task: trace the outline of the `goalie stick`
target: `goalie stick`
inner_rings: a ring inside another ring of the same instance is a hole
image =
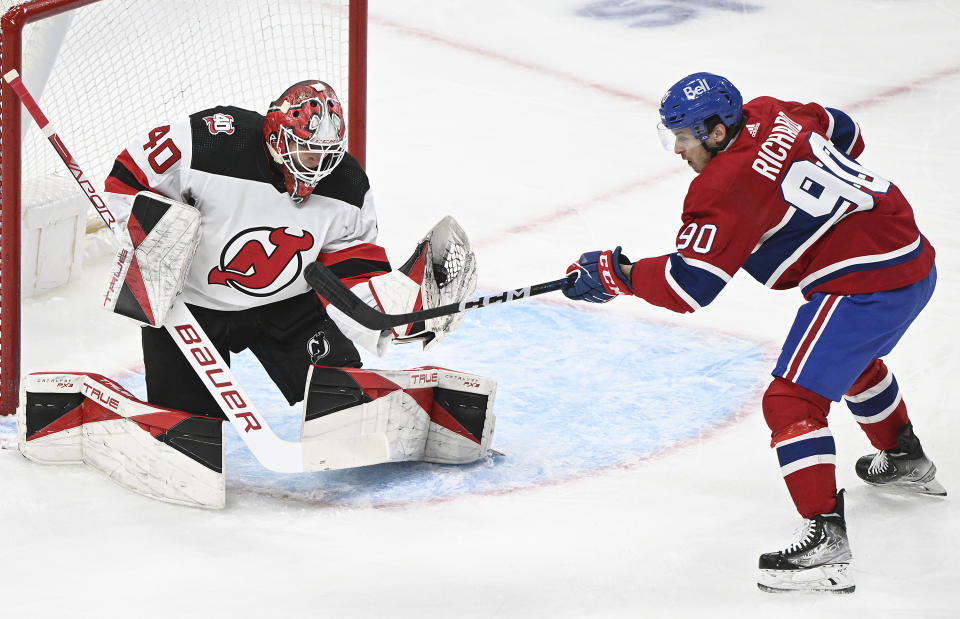
[[[385,330],[402,325],[482,307],[530,297],[567,288],[573,285],[575,274],[565,278],[486,296],[414,312],[399,314],[387,314],[368,305],[348,288],[329,268],[317,261],[306,266],[304,270],[304,277],[309,285],[325,299],[361,325],[372,330]]]
[[[267,468],[277,472],[308,472],[360,466],[383,461],[383,452],[390,453],[385,440],[380,435],[352,437],[346,440],[316,439],[299,442],[285,441],[275,434],[233,375],[230,368],[187,307],[178,297],[170,311],[164,326],[202,382],[220,406],[221,410],[258,461]],[[13,70],[3,76],[70,171],[78,184],[106,224],[119,237],[119,222],[68,150],[24,84],[17,71]]]

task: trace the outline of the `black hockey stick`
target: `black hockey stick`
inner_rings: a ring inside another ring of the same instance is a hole
[[[575,274],[564,278],[474,299],[445,305],[425,310],[400,314],[387,314],[368,305],[344,285],[340,278],[324,265],[318,262],[313,262],[304,269],[304,276],[309,285],[326,300],[364,327],[374,330],[385,330],[393,327],[474,309],[521,299],[568,288],[573,284]]]

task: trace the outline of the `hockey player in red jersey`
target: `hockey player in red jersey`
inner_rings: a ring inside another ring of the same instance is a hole
[[[843,491],[837,492],[835,476],[836,448],[826,419],[831,402],[843,399],[878,453],[858,460],[855,472],[869,484],[938,495],[946,494],[914,432],[896,380],[883,361],[928,301],[936,284],[933,247],[917,228],[910,205],[895,185],[862,166],[856,159],[865,148],[858,125],[844,112],[812,103],[804,104],[760,96],[744,105],[739,91],[724,77],[699,72],[676,82],[661,100],[659,131],[665,147],[682,158],[697,173],[685,197],[675,253],[631,262],[619,248],[584,253],[567,271],[578,275],[575,285],[563,292],[572,299],[603,303],[618,295],[632,295],[677,312],[692,312],[711,302],[741,268],[770,289],[799,288],[804,300],[790,329],[762,404],[786,486],[805,523],[798,540],[787,548],[760,556],[760,588],[768,591],[797,590],[854,591],[848,568],[851,558],[843,507]]]
[[[215,107],[142,133],[118,156],[105,186],[112,207],[134,236],[143,236],[152,222],[134,221],[135,196],[148,192],[176,201],[186,210],[200,211],[200,233],[193,256],[186,256],[180,272],[158,265],[159,279],[180,280],[166,287],[183,300],[226,361],[231,353],[251,350],[290,404],[306,399],[301,438],[324,436],[349,439],[378,427],[390,436],[390,460],[419,459],[441,462],[469,462],[485,455],[493,430],[493,380],[460,380],[458,372],[447,370],[410,374],[362,370],[356,344],[380,356],[392,342],[436,343],[460,323],[455,319],[413,324],[383,332],[365,329],[312,292],[302,276],[304,266],[320,260],[373,306],[407,312],[428,306],[424,287],[442,285],[444,294],[471,295],[476,279],[472,251],[458,281],[432,282],[426,264],[445,249],[429,240],[459,238],[469,247],[464,233],[449,217],[438,224],[418,246],[412,259],[395,271],[377,242],[377,219],[368,179],[360,164],[345,149],[346,126],[341,105],[332,87],[316,79],[289,86],[268,108],[265,114],[230,106]],[[220,407],[166,330],[144,326],[141,335],[149,403],[222,419]],[[469,390],[469,420],[462,417],[460,389],[449,381],[483,386]],[[139,305],[120,294],[115,311],[138,319]],[[428,392],[434,387],[445,389],[442,407]],[[406,389],[409,381],[417,382],[417,389]]]

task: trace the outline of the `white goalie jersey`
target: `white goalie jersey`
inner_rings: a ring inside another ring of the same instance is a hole
[[[119,221],[126,221],[136,192],[149,191],[195,206],[201,214],[202,238],[183,286],[182,299],[187,303],[218,310],[239,310],[280,301],[309,291],[309,287],[301,276],[303,267],[316,259],[333,268],[349,285],[390,270],[384,250],[376,245],[377,220],[367,178],[357,161],[347,154],[334,172],[318,184],[311,199],[298,206],[291,201],[279,173],[273,170],[263,147],[261,114],[233,107],[218,107],[191,115],[188,120],[156,127],[128,146],[117,158],[105,188]]]
[[[384,248],[377,245],[377,219],[367,176],[356,160],[347,153],[337,167],[317,184],[310,199],[297,205],[289,197],[281,175],[267,155],[262,136],[264,118],[260,114],[234,107],[217,107],[191,115],[188,120],[153,128],[121,152],[108,178],[104,189],[121,225],[128,220],[137,192],[151,192],[195,207],[200,213],[201,238],[183,281],[181,299],[186,303],[214,310],[235,311],[281,301],[310,291],[301,273],[313,260],[324,264],[371,306],[406,312],[426,308],[447,298],[436,291],[432,268],[415,282],[407,280],[397,287],[398,274],[389,274],[390,287],[376,286],[391,270]],[[327,306],[328,313],[350,340],[381,356],[390,340],[435,343],[457,325],[449,319],[426,325],[427,337],[415,336],[412,325],[408,329],[380,332],[366,329],[335,308]],[[465,233],[449,217],[431,231],[430,256],[441,264],[454,248],[470,250]],[[474,291],[475,272],[471,255],[457,285],[441,284],[459,300]],[[466,245],[451,242],[456,237]]]

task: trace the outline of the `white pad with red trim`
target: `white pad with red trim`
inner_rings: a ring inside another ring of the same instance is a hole
[[[493,435],[495,418],[492,412],[496,383],[490,379],[435,367],[427,367],[408,370],[371,370],[315,366],[311,369],[304,405],[304,417],[301,434],[301,440],[320,438],[348,441],[359,437],[382,436],[390,447],[382,462],[419,460],[456,464],[472,462],[486,456]]]
[[[139,400],[115,382],[95,373],[32,373],[22,380],[20,405],[17,412],[18,446],[21,453],[30,460],[46,464],[85,463],[102,472],[120,485],[137,493],[166,502],[208,508],[223,508],[225,501],[221,421],[157,407]]]
[[[196,208],[144,190],[135,196],[127,225],[128,238],[122,241],[104,300],[104,305],[108,310],[127,317],[143,325],[158,327],[162,325],[175,298],[182,290],[186,276],[200,241],[200,213]]]
[[[324,368],[314,365],[309,374],[307,395],[304,401],[304,419],[301,431],[301,441],[319,438],[345,441],[359,437],[382,436],[388,446],[381,462],[421,460],[431,419],[425,409],[432,397],[432,384],[426,384],[428,373],[414,373],[402,371],[373,371],[343,368]],[[349,406],[340,408],[344,392],[349,389],[346,402]]]
[[[471,374],[440,368],[432,368],[438,373],[438,383],[434,391],[434,400],[431,412],[431,423],[424,454],[424,461],[452,464],[470,463],[486,456],[492,440],[495,424],[493,409],[497,383],[491,379]]]

